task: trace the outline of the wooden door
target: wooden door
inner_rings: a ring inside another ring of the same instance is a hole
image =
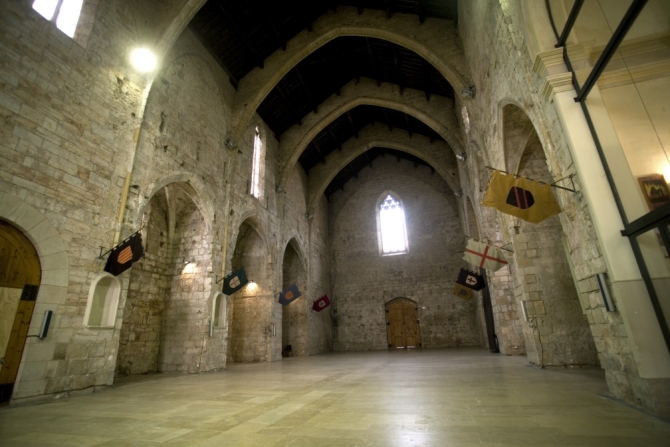
[[[388,343],[390,348],[415,348],[421,346],[420,333],[418,318],[418,311],[416,303],[410,300],[403,299],[399,300],[395,300],[387,305],[386,313],[387,317]]]
[[[0,221],[0,377],[0,405],[7,404],[11,398],[25,344],[41,278],[41,270],[38,256],[30,241],[18,230],[4,221]]]

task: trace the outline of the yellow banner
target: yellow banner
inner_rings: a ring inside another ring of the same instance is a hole
[[[522,177],[516,177],[510,174],[504,174],[498,171],[494,171],[484,198],[481,204],[498,210],[507,214],[512,215],[531,223],[538,223],[562,211],[555,199],[550,186]]]

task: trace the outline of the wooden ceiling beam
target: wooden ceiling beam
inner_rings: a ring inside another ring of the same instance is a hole
[[[322,52],[320,52],[320,60],[321,62],[324,66],[328,75],[328,77],[329,81],[333,84],[335,84],[335,80],[333,77],[333,70],[330,69],[330,64],[329,66],[328,62]],[[338,97],[339,97],[341,93],[339,87],[335,92]]]
[[[405,86],[405,81],[402,70],[399,56],[396,45],[392,45],[393,51],[394,64],[397,72],[398,80],[401,96],[404,92]]]
[[[391,121],[388,114],[388,110],[385,108],[383,108],[383,111],[386,121],[387,126],[388,124],[389,132],[391,132],[393,127],[392,126]]]
[[[418,0],[418,12],[420,24],[423,24],[425,20],[425,9],[424,0]]]
[[[381,77],[380,72],[375,61],[373,50],[368,37],[366,37],[367,51],[372,64],[375,75],[377,79],[377,86],[379,87],[381,84]]]
[[[264,59],[260,55],[246,33],[238,26],[236,22],[226,10],[226,9],[222,2],[216,0],[215,3],[218,7],[221,12],[225,17],[228,23],[231,27],[236,35],[241,38],[241,39],[249,51],[253,54],[256,61],[256,65],[262,69],[264,66]]]
[[[276,87],[280,95],[291,111],[291,112],[294,116],[298,125],[302,125],[302,121],[301,117],[300,117],[292,104],[284,91],[283,86],[282,88],[281,83],[278,83]]]
[[[316,104],[316,100],[315,100],[311,90],[309,88],[303,78],[301,70],[298,64],[295,67],[296,74],[301,84],[307,93],[310,99],[310,101],[311,107],[314,113],[317,113],[318,109],[318,104]]]
[[[409,134],[409,137],[412,138],[413,134],[410,121],[407,113],[404,113],[405,122],[407,126],[407,130]]]
[[[370,157],[368,153],[370,151],[366,151],[365,153],[364,151],[364,156],[368,164],[368,166],[372,168],[372,161],[373,161]]]
[[[334,133],[334,132],[330,123],[328,123],[327,126],[326,126],[329,132],[331,137],[336,144],[338,148],[339,151],[342,151],[342,145],[341,143]]]
[[[266,19],[270,24],[271,28],[278,39],[281,43],[280,45],[283,51],[286,51],[287,41],[285,37],[279,32],[274,23],[274,22],[271,17],[268,13],[266,8],[260,8],[262,9]]]
[[[318,143],[317,139],[316,138],[312,140],[312,143],[315,148],[321,159],[323,164],[327,164],[327,162],[325,156],[324,156],[319,144]]]
[[[392,15],[390,7],[389,0],[384,0],[385,9],[386,13],[387,19],[390,19]]]
[[[424,76],[424,89],[427,102],[428,101],[430,101],[431,91],[432,87],[429,73],[430,73],[429,69],[430,69],[429,63],[424,59],[422,59],[423,68]]]
[[[347,111],[347,117],[350,125],[354,134],[357,139],[359,138],[358,132],[353,122],[353,119],[351,115],[350,111]]]

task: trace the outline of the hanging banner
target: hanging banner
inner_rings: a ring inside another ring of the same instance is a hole
[[[462,268],[461,269],[456,283],[464,286],[473,290],[478,291],[486,287],[486,283],[483,277],[480,275]]]
[[[242,267],[232,272],[224,278],[223,293],[227,295],[231,295],[239,290],[249,282],[246,276],[246,273],[243,267]]]
[[[330,304],[330,301],[328,295],[324,295],[314,302],[312,306],[312,310],[319,312],[331,305]]]
[[[491,180],[481,205],[494,208],[504,213],[514,216],[531,223],[538,223],[562,211],[555,199],[550,186],[523,177],[519,177],[509,174],[504,174],[497,170],[492,173]]]
[[[280,293],[279,298],[279,303],[283,305],[287,305],[294,301],[302,295],[298,288],[296,284],[292,284],[285,290]]]
[[[141,259],[144,255],[144,247],[143,249],[141,234],[137,232],[122,243],[112,249],[105,266],[103,270],[115,276],[117,276],[131,267],[133,263]]]
[[[456,283],[453,292],[456,296],[465,300],[470,300],[472,297],[472,289],[471,289],[460,284]]]
[[[483,267],[491,272],[497,271],[508,264],[508,261],[504,259],[503,251],[497,247],[473,239],[469,239],[466,248],[463,259],[474,266],[479,267]]]

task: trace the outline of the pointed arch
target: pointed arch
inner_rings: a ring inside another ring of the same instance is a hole
[[[234,140],[238,141],[261,103],[279,81],[304,58],[335,38],[342,36],[360,36],[378,38],[400,45],[413,51],[433,65],[457,91],[470,84],[465,75],[467,71],[462,53],[459,47],[455,28],[451,22],[437,19],[427,21],[420,26],[411,15],[397,14],[387,19],[383,11],[366,10],[360,15],[355,7],[339,7],[337,14],[325,14],[315,21],[311,32],[306,30],[300,33],[288,42],[286,51],[277,51],[265,60],[263,69],[255,68],[240,81],[233,113]],[[383,28],[378,26],[381,20],[386,24]]]
[[[380,127],[368,126],[359,132],[359,138],[350,140],[344,144],[341,151],[336,151],[328,155],[326,164],[318,165],[313,168],[308,179],[308,211],[313,212],[316,208],[322,195],[331,181],[344,167],[361,154],[375,147],[383,147],[403,151],[416,156],[428,163],[445,181],[453,191],[458,190],[460,182],[456,160],[448,145],[443,142],[435,141],[431,144],[429,138],[419,135],[414,135],[410,138],[406,132],[398,130],[389,131]]]
[[[279,152],[280,158],[280,172],[279,185],[284,186],[290,173],[304,150],[316,136],[334,120],[348,111],[362,105],[369,105],[383,107],[403,112],[421,121],[445,139],[451,152],[460,154],[464,151],[460,136],[461,132],[456,121],[453,102],[449,98],[434,97],[429,101],[425,100],[424,93],[407,88],[401,96],[397,88],[390,85],[384,85],[377,87],[375,81],[363,78],[358,83],[353,81],[343,87],[339,96],[333,95],[321,104],[317,113],[309,114],[304,120],[302,126],[294,126],[282,135]]]

